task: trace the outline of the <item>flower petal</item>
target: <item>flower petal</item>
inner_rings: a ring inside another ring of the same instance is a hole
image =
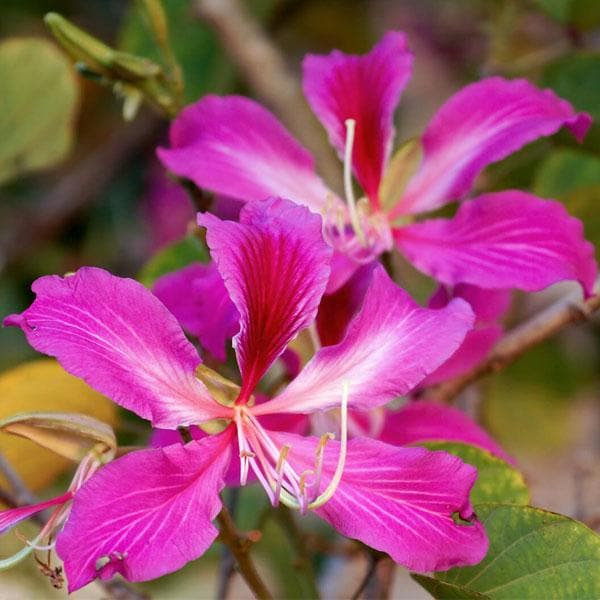
[[[323,207],[330,192],[320,178],[316,174],[312,157],[291,135],[271,113],[255,101],[237,96],[221,97],[210,95],[184,109],[173,123],[170,133],[171,149],[158,148],[158,156],[165,166],[175,174],[190,179],[200,187],[224,195],[247,201],[263,200],[271,196],[283,196],[318,211]]]
[[[69,593],[77,590],[97,577],[108,579],[118,572],[130,581],[146,581],[174,571],[203,554],[219,533],[212,523],[221,508],[219,493],[224,486],[223,475],[229,462],[233,427],[220,434],[184,445],[175,444],[165,448],[136,451],[110,463],[93,476],[76,494],[67,523],[57,542],[57,551],[64,564],[69,583]]]
[[[46,276],[35,281],[32,288],[38,297],[23,314],[7,316],[3,324],[21,327],[31,345],[37,350],[57,358],[66,371],[85,380],[89,385],[126,408],[151,421],[155,426],[169,428],[219,417],[225,410],[210,397],[205,387],[193,374],[201,361],[194,347],[185,337],[175,318],[149,291],[136,281],[117,277],[99,268],[84,267],[68,277]]]
[[[580,142],[591,125],[591,117],[586,113],[576,113],[570,103],[560,98],[550,90],[540,90],[525,80],[506,80],[497,76],[467,86],[454,95],[441,107],[428,126],[423,136],[424,157],[420,168],[410,182],[398,205],[389,215],[392,219],[398,215],[431,211],[452,200],[459,199],[469,192],[477,175],[489,164],[500,160],[540,137],[552,135],[566,125]]]
[[[476,468],[445,452],[432,452],[422,448],[400,448],[365,438],[356,438],[349,441],[344,471],[340,482],[331,499],[315,512],[345,536],[357,539],[377,550],[386,552],[398,563],[412,570],[420,572],[443,570],[453,567],[476,564],[484,557],[489,544],[482,524],[476,521],[468,497],[477,475]],[[292,466],[300,472],[313,467],[317,438],[302,438],[288,434],[272,434],[277,444],[291,446],[288,458]],[[336,468],[339,451],[339,442],[329,442],[325,448],[321,492],[328,485]],[[456,523],[453,517],[455,513],[472,522],[466,524]]]
[[[454,300],[443,310],[431,310],[420,307],[389,278],[380,264],[374,268],[371,282],[360,311],[351,322],[341,343],[322,348],[280,395],[271,401],[254,408],[255,415],[284,411],[289,412],[308,413],[340,406],[344,382],[349,384],[349,404],[351,408],[369,409],[383,404],[413,389],[426,375],[434,370],[456,350],[473,324],[473,314],[467,303],[460,299]]]
[[[313,110],[328,131],[330,140],[343,158],[346,135],[345,121],[353,118],[356,122],[356,132],[353,151],[353,165],[355,174],[366,194],[374,203],[378,203],[379,184],[390,153],[393,135],[393,113],[412,72],[413,55],[409,48],[404,34],[399,32],[388,32],[370,52],[361,56],[345,54],[337,50],[326,56],[307,55],[303,63],[303,85],[305,94]]]
[[[0,534],[4,533],[22,521],[27,519],[37,513],[49,508],[63,504],[69,501],[73,496],[73,492],[70,491],[62,495],[40,503],[0,511]]]
[[[226,343],[237,333],[239,326],[239,313],[231,301],[215,263],[206,264],[195,263],[159,278],[154,285],[153,292],[177,318],[185,330],[199,339],[202,346],[220,361],[226,361]]]
[[[242,397],[251,393],[266,370],[298,333],[313,322],[330,273],[329,265],[331,250],[324,241],[321,232],[321,218],[307,209],[281,199],[273,198],[266,201],[246,204],[240,216],[240,223],[221,221],[212,215],[200,214],[199,224],[207,227],[207,242],[231,298],[240,314],[240,330],[233,340],[242,377]]]
[[[396,412],[388,411],[383,429],[378,439],[389,444],[401,446],[437,441],[454,441],[477,446],[512,464],[516,463],[488,433],[463,413],[455,408],[432,402],[419,400],[409,402]]]
[[[476,199],[462,204],[453,219],[433,219],[394,230],[395,240],[399,248],[417,268],[443,283],[452,285],[462,282],[486,288],[515,288],[535,292],[561,280],[578,280],[588,295],[592,293],[597,271],[593,245],[584,240],[582,223],[569,215],[561,203],[540,199],[528,193],[513,190],[482,195]]]

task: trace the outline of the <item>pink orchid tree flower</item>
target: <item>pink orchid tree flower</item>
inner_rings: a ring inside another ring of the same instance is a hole
[[[534,292],[562,280],[578,280],[587,296],[592,294],[597,271],[593,246],[584,239],[582,223],[569,215],[561,204],[516,189],[484,194],[461,204],[453,218],[429,218],[415,223],[415,216],[437,210],[448,202],[463,200],[470,192],[477,177],[487,165],[500,160],[540,137],[554,134],[564,125],[581,141],[592,123],[589,114],[575,112],[571,105],[549,90],[541,90],[526,81],[492,77],[466,86],[449,99],[434,116],[417,144],[401,147],[398,160],[390,160],[394,134],[393,114],[412,71],[413,56],[403,33],[389,31],[369,53],[359,56],[335,51],[326,56],[308,55],[303,62],[305,97],[329,134],[330,141],[344,160],[346,205],[317,176],[312,157],[263,106],[247,98],[207,96],[183,110],[170,129],[170,148],[158,149],[159,158],[170,171],[194,181],[198,186],[248,202],[279,194],[324,215],[324,234],[335,250],[329,291],[341,286],[360,265],[370,262],[394,245],[415,267],[445,285],[468,284],[490,289],[515,288]],[[402,163],[401,157],[421,148],[422,159]],[[354,198],[352,173],[362,188],[365,198]]]
[[[4,323],[21,327],[33,348],[56,357],[65,369],[124,407],[149,420],[154,428],[170,429],[199,424],[211,432],[220,423],[221,431],[192,441],[132,452],[104,466],[76,492],[66,525],[58,537],[57,552],[63,560],[71,591],[117,572],[134,581],[148,580],[173,571],[200,556],[219,534],[212,522],[222,507],[219,495],[231,462],[237,462],[242,485],[252,472],[274,505],[282,502],[303,512],[312,510],[341,533],[388,553],[397,562],[421,573],[480,562],[487,550],[487,538],[470,505],[469,495],[477,470],[448,453],[393,446],[366,438],[347,439],[347,409],[369,410],[411,390],[455,351],[474,322],[469,304],[457,298],[438,311],[419,307],[377,266],[361,306],[340,343],[322,348],[282,392],[268,402],[254,403],[258,382],[295,336],[313,322],[329,277],[331,248],[323,241],[321,217],[281,198],[246,204],[238,222],[222,221],[213,215],[201,215],[198,222],[207,228],[207,242],[227,290],[239,314],[239,329],[233,341],[241,376],[240,388],[212,378],[175,318],[159,300],[135,280],[118,278],[98,268],[83,268],[68,277],[46,276],[34,282],[35,302],[21,314],[8,317]],[[267,429],[268,419],[284,414],[305,414],[341,408],[339,442],[330,432],[320,438]],[[236,390],[232,397],[218,393],[218,389]]]

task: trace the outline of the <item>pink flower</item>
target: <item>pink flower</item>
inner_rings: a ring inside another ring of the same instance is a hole
[[[533,292],[561,280],[578,280],[587,295],[591,295],[597,271],[592,245],[584,240],[581,222],[569,216],[562,205],[516,189],[484,194],[460,205],[455,216],[413,222],[417,214],[431,212],[452,201],[465,199],[479,173],[489,164],[500,160],[541,136],[550,136],[564,125],[581,141],[592,122],[588,114],[575,112],[570,104],[549,90],[538,89],[525,80],[509,81],[496,76],[467,86],[451,97],[431,120],[418,144],[404,146],[400,153],[417,158],[398,163],[390,160],[393,137],[392,115],[411,73],[413,58],[403,33],[389,32],[367,55],[355,56],[335,51],[326,56],[308,55],[304,61],[304,91],[313,110],[328,132],[331,142],[345,162],[346,205],[330,191],[315,173],[313,158],[268,111],[254,101],[240,97],[207,96],[184,110],[171,127],[171,148],[157,151],[164,165],[174,173],[192,180],[201,187],[248,202],[279,194],[326,216],[324,234],[335,250],[329,291],[341,286],[356,269],[395,245],[419,270],[447,285],[465,283],[492,289],[517,288]],[[366,197],[357,201],[352,191],[351,172],[361,185]]]
[[[8,317],[4,323],[21,327],[34,349],[55,356],[65,369],[161,429],[200,424],[208,431],[220,423],[223,431],[187,443],[133,452],[104,466],[75,495],[68,520],[57,541],[57,551],[64,562],[71,592],[98,577],[111,577],[116,571],[133,581],[147,580],[173,571],[201,555],[213,542],[218,533],[212,522],[222,506],[218,495],[233,462],[238,465],[242,485],[251,472],[262,485],[274,505],[281,501],[304,512],[311,509],[342,533],[390,554],[398,562],[420,572],[479,562],[488,549],[483,526],[475,520],[468,496],[477,471],[453,455],[416,448],[400,448],[366,438],[347,439],[347,409],[372,409],[412,389],[455,351],[472,325],[474,316],[467,303],[458,298],[439,310],[420,308],[376,266],[361,306],[340,343],[320,349],[284,391],[268,402],[253,403],[258,382],[295,336],[313,322],[329,276],[330,248],[323,242],[321,217],[280,198],[246,204],[237,223],[204,214],[198,220],[207,230],[207,242],[228,293],[239,315],[239,329],[233,341],[241,376],[241,387],[211,377],[174,317],[160,301],[135,280],[117,278],[100,269],[84,268],[69,277],[46,276],[33,283],[36,300],[24,313]],[[269,420],[284,414],[307,414],[341,407],[340,441],[269,429]],[[471,523],[455,522],[455,512]]]

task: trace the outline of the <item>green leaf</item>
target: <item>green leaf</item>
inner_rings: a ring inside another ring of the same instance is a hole
[[[437,599],[470,598],[536,600],[543,598],[590,600],[600,598],[600,536],[583,524],[565,516],[531,507],[497,504],[481,504],[474,507],[490,538],[490,548],[485,559],[476,566],[459,568],[435,574],[435,580],[420,576],[412,576]]]
[[[78,88],[68,59],[51,43],[43,39],[29,38],[10,38],[0,44],[0,79],[2,86],[0,97],[0,183],[29,172],[54,166],[65,158],[72,146],[75,113],[78,102]]]
[[[187,236],[181,240],[169,245],[157,253],[145,264],[138,276],[138,280],[146,286],[151,287],[158,278],[166,274],[184,267],[194,262],[208,262],[209,258],[207,249],[197,236],[192,234]]]
[[[478,471],[478,477],[470,496],[472,503],[497,502],[516,504],[527,504],[530,500],[529,491],[522,475],[519,471],[504,461],[479,448],[465,444],[452,442],[428,442],[425,446],[432,450],[442,450],[460,457],[463,461],[476,467]]]
[[[600,119],[600,53],[582,52],[568,55],[557,60],[547,66],[542,76],[542,85],[553,88],[558,95],[572,102],[577,109],[589,112],[596,119]]]

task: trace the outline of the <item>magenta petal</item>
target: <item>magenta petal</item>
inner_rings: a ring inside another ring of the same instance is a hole
[[[395,413],[388,410],[383,430],[378,439],[387,443],[400,446],[427,442],[446,441],[461,442],[479,447],[512,464],[516,463],[488,433],[463,413],[454,408],[436,403],[418,400],[410,402]]]
[[[219,97],[210,95],[183,109],[172,125],[170,133],[171,149],[158,148],[158,156],[166,167],[175,174],[190,179],[200,187],[227,196],[247,201],[262,200],[271,196],[283,196],[318,211],[324,206],[330,191],[316,174],[312,157],[290,134],[272,114],[254,100],[236,96]]]
[[[49,508],[63,504],[69,501],[73,496],[73,492],[70,491],[62,495],[33,505],[14,508],[0,511],[0,534],[4,533],[19,523],[27,519],[37,513]]]
[[[392,217],[404,214],[430,211],[452,200],[461,198],[469,192],[477,175],[489,164],[500,160],[540,137],[552,135],[566,125],[580,142],[591,125],[591,117],[585,113],[576,113],[570,103],[560,98],[550,90],[540,90],[525,80],[506,80],[499,77],[493,77],[467,86],[454,95],[441,107],[428,126],[423,136],[424,158],[419,170],[409,184]]]
[[[374,269],[370,285],[360,311],[351,322],[341,343],[325,347],[318,351],[301,372],[277,398],[253,409],[255,414],[286,412],[308,413],[340,406],[344,382],[349,385],[349,404],[351,408],[369,409],[383,404],[411,390],[426,376],[446,360],[459,346],[473,323],[473,314],[467,303],[460,299],[453,300],[445,309],[433,310],[420,307],[390,279],[379,264]]]
[[[202,346],[222,362],[226,360],[226,343],[237,333],[239,326],[239,313],[231,301],[220,274],[214,263],[205,264],[195,263],[159,278],[154,285],[153,292],[177,318],[185,330],[199,339]]]
[[[445,452],[432,452],[422,448],[400,448],[365,438],[356,438],[349,441],[345,466],[341,480],[332,498],[315,512],[343,535],[359,540],[375,549],[386,552],[397,562],[412,570],[420,572],[443,570],[456,566],[472,565],[482,560],[487,550],[488,542],[483,525],[476,521],[469,499],[469,494],[477,476],[476,468]],[[291,445],[288,457],[292,466],[300,472],[313,467],[317,438],[303,438],[287,434],[272,434],[278,445]],[[335,470],[339,451],[339,442],[329,442],[325,448],[321,492],[327,486]],[[452,517],[456,512],[471,523],[456,523]]]
[[[307,55],[303,63],[303,85],[305,94],[313,110],[329,133],[330,141],[343,157],[346,135],[345,119],[353,119],[357,122],[353,154],[353,164],[355,175],[369,198],[377,204],[379,184],[390,153],[393,135],[393,113],[399,101],[402,92],[411,75],[413,58],[404,34],[397,32],[388,32],[370,52],[362,56],[344,54],[337,50],[326,56]]]
[[[584,239],[582,223],[568,214],[563,205],[558,202],[540,199],[528,193],[513,190],[482,195],[476,199],[462,204],[453,219],[433,219],[394,230],[395,240],[399,248],[417,268],[443,283],[453,285],[460,282],[472,284],[485,288],[515,288],[535,292],[561,280],[575,280],[580,282],[587,296],[592,293],[597,271],[593,245]]]
[[[146,581],[174,571],[203,554],[216,538],[218,531],[212,522],[221,509],[221,502],[218,495],[224,486],[223,475],[229,461],[233,429],[229,428],[221,434],[183,445],[176,444],[165,448],[132,452],[102,468],[76,494],[66,526],[58,538],[57,551],[65,566],[71,593],[98,577],[106,580],[118,572],[130,581]]]
[[[154,425],[167,428],[211,419],[222,415],[224,409],[210,397],[206,388],[193,374],[201,361],[194,347],[185,337],[176,319],[146,288],[136,281],[117,277],[101,269],[86,267],[67,277],[45,276],[35,281],[32,288],[37,297],[30,307],[21,314],[8,316],[3,324],[21,327],[30,343],[36,350],[55,357],[68,372],[85,380],[89,385],[140,416],[151,420]]]
[[[207,242],[231,298],[240,313],[240,332],[233,338],[243,382],[242,396],[250,394],[264,373],[299,331],[310,325],[315,318],[318,306],[329,276],[329,263],[331,251],[322,238],[320,217],[306,209],[286,200],[273,198],[266,201],[247,204],[241,212],[240,223],[221,221],[209,213],[199,215],[199,224],[207,227]]]

